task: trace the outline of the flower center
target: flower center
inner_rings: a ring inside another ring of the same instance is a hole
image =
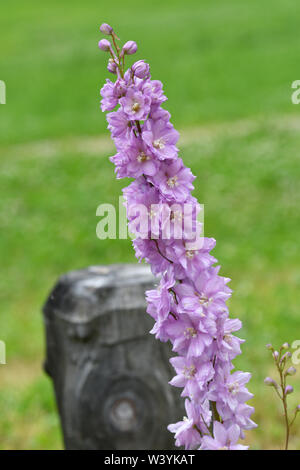
[[[197,335],[197,331],[192,327],[187,327],[184,332],[184,336],[187,338],[195,338]]]
[[[193,365],[192,365],[188,367],[186,365],[184,368],[183,375],[188,379],[192,379],[196,373],[197,370],[195,366]]]
[[[167,180],[167,185],[171,188],[175,187],[173,186],[178,186],[179,182],[178,184],[178,178],[175,174],[175,176],[171,177]]]
[[[211,299],[206,296],[202,293],[200,293],[199,295],[198,293],[199,299],[199,303],[204,306],[207,307],[211,301]]]
[[[154,209],[151,208],[149,212],[149,216],[151,219],[155,217],[156,217],[157,213]]]
[[[144,161],[150,160],[151,157],[147,155],[143,152],[141,152],[137,157],[138,162],[141,163],[146,162]]]
[[[186,250],[186,252],[185,253],[187,258],[189,259],[193,259],[193,257],[197,254],[199,253],[195,250]]]
[[[165,147],[165,143],[163,139],[161,137],[160,139],[156,139],[153,143],[153,146],[157,149],[163,149]]]
[[[230,345],[232,342],[232,335],[230,334],[225,334],[223,339],[224,339],[225,342]]]
[[[218,450],[229,450],[228,446],[222,446],[224,447],[219,447]]]
[[[239,383],[235,381],[236,382],[233,382],[228,385],[228,389],[229,391],[232,395],[236,395],[239,391]]]
[[[138,112],[140,109],[140,103],[136,102],[134,102],[131,109],[132,109],[133,112]]]
[[[170,218],[171,221],[175,223],[175,221],[182,221],[182,212],[179,210],[175,211],[171,211]]]

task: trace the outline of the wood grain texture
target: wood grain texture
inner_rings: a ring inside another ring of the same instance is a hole
[[[171,351],[170,345],[156,340],[149,332],[154,320],[146,313],[145,290],[152,288],[157,282],[146,265],[112,265],[108,266],[96,266],[68,273],[60,278],[50,295],[43,309],[46,332],[46,353],[45,370],[52,377],[63,430],[66,449],[103,449],[107,450],[130,449],[174,449],[174,437],[166,428],[168,424],[178,421],[184,415],[183,402],[178,391],[167,383],[174,374],[169,362]]]

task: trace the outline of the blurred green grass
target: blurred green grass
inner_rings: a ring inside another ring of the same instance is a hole
[[[84,134],[92,135],[105,130],[104,120],[99,117],[98,98],[99,89],[107,75],[104,65],[104,54],[96,49],[100,34],[98,28],[103,18],[113,24],[122,40],[136,39],[139,46],[139,57],[150,61],[153,75],[163,80],[169,100],[168,109],[172,112],[174,124],[180,127],[201,122],[229,120],[252,115],[297,111],[290,106],[290,83],[297,78],[300,43],[298,15],[300,7],[294,0],[232,0],[222,1],[174,0],[141,2],[134,0],[129,4],[120,0],[116,0],[112,3],[93,0],[75,0],[68,4],[59,0],[48,2],[14,0],[1,6],[0,27],[2,42],[0,62],[1,79],[7,82],[7,105],[0,113],[0,138],[2,142],[14,142],[47,137]]]
[[[222,264],[222,273],[231,277],[234,294],[230,304],[232,315],[244,320],[241,336],[247,340],[236,366],[254,373],[250,388],[255,394],[256,420],[260,427],[247,436],[252,448],[280,448],[283,429],[273,393],[262,385],[263,378],[272,371],[270,359],[264,345],[271,340],[276,345],[299,338],[300,323],[298,311],[300,293],[299,250],[299,172],[300,124],[299,109],[290,102],[291,82],[298,78],[299,36],[295,1],[279,0],[272,2],[272,9],[266,0],[211,2],[131,2],[130,6],[118,0],[112,6],[94,1],[65,3],[55,0],[47,5],[33,0],[15,1],[1,6],[0,27],[3,44],[0,60],[0,78],[7,83],[7,104],[0,107],[0,211],[2,275],[0,281],[0,338],[7,343],[7,365],[0,368],[0,449],[44,448],[62,448],[61,436],[50,382],[41,372],[44,344],[41,306],[58,276],[66,271],[94,264],[136,261],[129,241],[107,240],[99,242],[96,237],[96,208],[102,201],[117,204],[124,182],[115,180],[112,167],[99,143],[99,154],[74,148],[51,148],[52,138],[63,142],[73,137],[95,136],[104,132],[106,125],[98,104],[98,91],[106,76],[103,56],[97,51],[98,25],[105,20],[116,26],[122,39],[137,39],[140,47],[139,56],[151,61],[153,76],[164,81],[174,125],[187,130],[181,155],[197,176],[195,194],[205,206],[205,232],[218,240],[214,254]],[[189,138],[189,127],[204,126],[208,131],[195,142]],[[31,154],[25,143],[42,142]],[[300,439],[293,438],[292,447],[300,449]],[[298,374],[292,381],[300,386]]]

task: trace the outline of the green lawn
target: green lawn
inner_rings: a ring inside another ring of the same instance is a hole
[[[260,427],[247,435],[252,448],[279,448],[283,442],[280,412],[272,391],[262,385],[263,378],[272,372],[272,364],[264,345],[271,340],[276,345],[300,338],[300,322],[298,308],[300,297],[299,240],[300,108],[290,103],[291,82],[298,78],[300,42],[295,2],[288,0],[267,1],[263,0],[197,1],[133,2],[129,5],[118,0],[112,6],[93,1],[64,3],[54,0],[47,6],[41,2],[16,0],[1,6],[0,27],[2,42],[0,61],[0,78],[7,84],[7,104],[0,107],[0,214],[2,275],[0,279],[0,338],[7,343],[7,365],[0,367],[0,449],[51,449],[63,447],[50,381],[43,375],[41,366],[44,355],[44,343],[41,307],[58,276],[66,271],[98,263],[135,262],[130,241],[99,241],[96,237],[96,207],[103,202],[116,203],[125,182],[115,181],[112,167],[107,158],[111,153],[106,140],[93,138],[104,134],[106,125],[98,104],[98,90],[105,77],[104,55],[97,51],[98,25],[104,20],[114,24],[124,39],[137,39],[140,46],[139,57],[151,61],[153,76],[164,80],[174,124],[183,131],[182,157],[197,176],[195,194],[205,206],[205,232],[218,240],[214,255],[220,260],[223,274],[232,278],[231,313],[244,321],[241,336],[247,340],[236,363],[237,367],[251,371],[254,377],[249,388],[255,393],[256,420]],[[300,434],[292,439],[292,447],[300,449]],[[299,374],[290,380],[300,388]],[[297,393],[291,396],[291,402],[297,403]]]

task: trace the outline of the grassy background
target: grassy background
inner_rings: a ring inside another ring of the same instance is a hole
[[[102,21],[113,23],[123,40],[136,39],[139,44],[139,58],[150,60],[153,76],[164,81],[173,123],[183,132],[182,157],[197,176],[195,194],[205,206],[205,233],[218,239],[214,254],[222,263],[222,274],[231,276],[234,295],[231,301],[231,315],[241,317],[244,325],[241,336],[247,340],[235,365],[254,373],[250,388],[255,394],[256,420],[260,427],[247,435],[252,448],[279,448],[282,444],[282,419],[273,392],[262,385],[263,378],[272,372],[271,360],[263,345],[270,341],[277,345],[300,338],[300,323],[298,309],[300,293],[299,250],[299,189],[300,107],[291,104],[291,82],[298,79],[300,43],[297,5],[291,0],[266,0],[192,1],[182,2],[177,0],[125,3],[119,0],[111,4],[92,0],[67,2],[56,1],[46,2],[13,0],[1,6],[0,25],[2,44],[0,59],[0,78],[7,84],[7,104],[0,107],[0,213],[2,274],[0,280],[0,338],[7,343],[7,365],[0,367],[0,449],[54,449],[63,447],[51,384],[41,371],[44,349],[43,327],[40,309],[57,277],[64,272],[92,264],[135,261],[129,241],[99,241],[96,237],[96,207],[102,202],[116,203],[124,182],[115,181],[112,167],[107,158],[111,151],[109,143],[100,134],[106,135],[104,117],[99,111],[99,89],[106,76],[104,57],[97,49],[98,27]],[[300,449],[300,437],[295,424],[291,447]],[[295,392],[290,401],[296,405],[300,400]],[[298,374],[291,382],[300,386]]]

